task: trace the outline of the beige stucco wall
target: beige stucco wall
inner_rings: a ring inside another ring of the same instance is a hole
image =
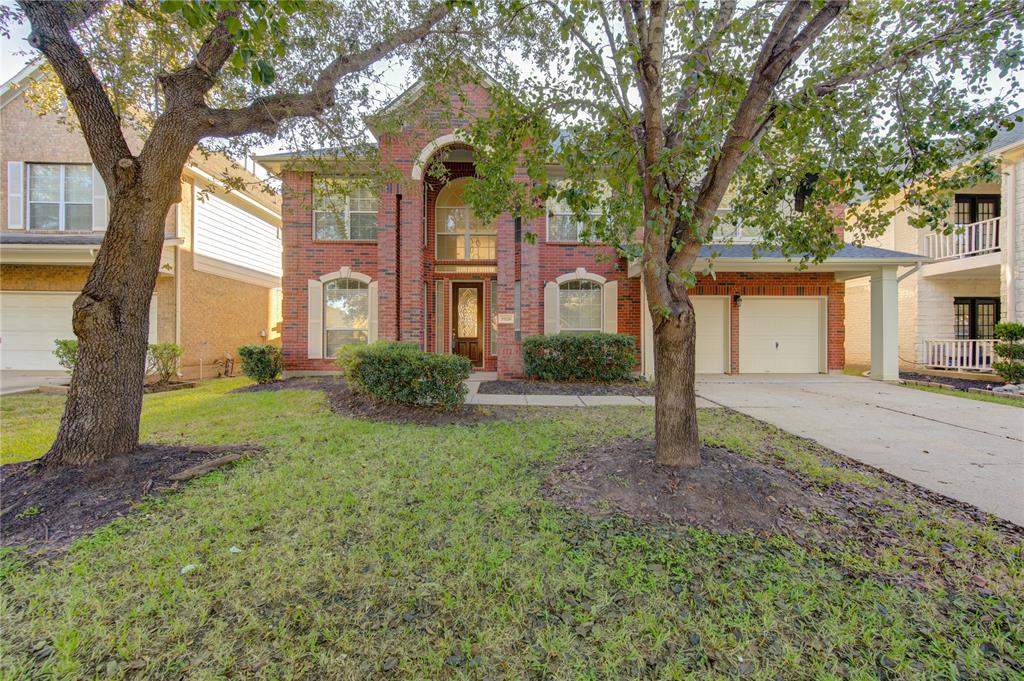
[[[87,266],[26,265],[4,264],[0,266],[0,290],[9,291],[53,291],[78,292],[84,286],[89,270]],[[175,289],[173,276],[159,275],[155,289],[157,300],[157,342],[173,342],[175,325]]]

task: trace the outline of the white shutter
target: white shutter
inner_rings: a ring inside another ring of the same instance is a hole
[[[308,359],[323,359],[324,332],[323,313],[323,284],[318,280],[308,280],[308,328],[307,335]]]
[[[368,284],[369,311],[368,314],[368,342],[373,344],[378,338],[378,282],[374,281]]]
[[[92,229],[95,231],[106,231],[108,222],[108,203],[106,187],[102,178],[95,166],[92,166]]]
[[[148,343],[154,344],[159,342],[158,335],[158,299],[157,294],[153,294],[148,312]]]
[[[618,333],[617,315],[618,301],[618,281],[608,281],[603,286],[603,331],[606,333]]]
[[[559,312],[558,308],[559,290],[558,284],[554,282],[546,282],[544,292],[544,335],[557,335],[559,331]]]
[[[7,164],[7,199],[8,203],[7,228],[12,229],[21,229],[25,227],[24,215],[25,211],[24,176],[24,162],[10,161]]]

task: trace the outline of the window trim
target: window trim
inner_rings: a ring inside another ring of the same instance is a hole
[[[369,344],[371,323],[370,314],[370,281],[362,281],[362,277],[352,276],[337,276],[322,282],[324,292],[322,301],[323,311],[323,342],[324,354],[328,354],[328,335],[330,331],[366,331],[366,340],[365,344]],[[362,329],[354,327],[328,327],[328,284],[341,281],[360,283],[361,288],[346,290],[361,290],[366,291],[366,328]]]
[[[604,329],[604,280],[598,281],[598,275],[593,275],[588,277],[574,276],[561,281],[556,280],[558,288],[557,293],[558,334],[568,333],[573,334],[603,333]],[[599,313],[597,328],[577,329],[572,328],[568,329],[562,329],[562,298],[563,286],[578,282],[583,282],[591,285],[587,290],[597,290],[599,298]]]
[[[593,244],[598,245],[604,243],[597,238],[596,232],[593,237],[585,242],[582,237],[581,231],[587,227],[583,222],[578,220],[574,220],[576,227],[576,240],[553,239],[551,232],[551,218],[555,216],[561,216],[566,215],[572,218],[574,213],[570,212],[561,212],[554,210],[559,203],[553,199],[549,199],[547,203],[545,214],[545,238],[547,243],[556,244],[578,244],[583,243],[588,245]],[[600,210],[588,211],[588,215],[596,219],[600,218],[601,214]]]
[[[26,230],[39,232],[68,231],[75,233],[93,231],[92,210],[94,203],[93,172],[91,164],[73,163],[25,162],[26,172],[24,172],[26,213],[24,223]],[[33,201],[31,190],[32,166],[55,166],[59,168],[58,189],[58,199],[55,203],[58,207],[58,229],[32,227],[32,203],[52,205],[54,201]],[[89,169],[89,202],[70,202],[65,200],[66,178],[65,169],[70,166],[83,167]],[[83,229],[75,229],[67,230],[66,225],[66,209],[69,205],[90,207],[90,214],[88,227]]]
[[[472,211],[471,207],[465,203],[461,206],[444,206],[439,203],[440,193],[447,187],[457,182],[470,179],[468,176],[454,178],[446,183],[439,189],[434,201],[434,259],[439,262],[446,263],[485,263],[496,262],[497,256],[497,224],[490,231],[482,232],[478,231],[474,232],[471,224],[467,223],[465,227],[455,232],[442,232],[439,228],[438,213],[439,209],[467,208]],[[462,239],[464,251],[467,255],[465,258],[442,258],[439,253],[440,236],[454,236]],[[471,241],[473,237],[493,237],[495,244],[495,258],[473,258],[467,257],[471,250]]]
[[[344,195],[345,203],[344,213],[340,213],[336,211],[320,210],[316,208],[317,203],[316,184],[317,176],[313,177],[313,191],[311,211],[311,237],[314,242],[339,243],[377,243],[378,237],[376,236],[372,239],[361,238],[357,239],[351,238],[351,214],[371,214],[370,211],[352,211],[351,206],[352,194]],[[317,229],[317,216],[321,213],[335,215],[343,215],[349,238],[326,238],[318,236]],[[379,215],[380,205],[380,195],[364,187],[357,186],[353,189],[365,189],[371,196],[359,198],[374,198],[377,202],[377,209],[372,213],[376,219]],[[377,228],[379,234],[379,222]]]

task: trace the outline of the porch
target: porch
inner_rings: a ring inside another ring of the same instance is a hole
[[[924,364],[929,368],[968,372],[992,372],[993,353],[994,339],[925,339],[924,344],[925,360]]]

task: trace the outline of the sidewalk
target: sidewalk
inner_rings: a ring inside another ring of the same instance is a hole
[[[652,406],[656,403],[654,396],[565,395],[524,395],[478,394],[479,385],[484,380],[495,380],[486,376],[478,380],[474,377],[465,382],[468,390],[465,404],[472,405],[564,407],[619,406]],[[718,406],[697,396],[697,408],[706,408]]]

